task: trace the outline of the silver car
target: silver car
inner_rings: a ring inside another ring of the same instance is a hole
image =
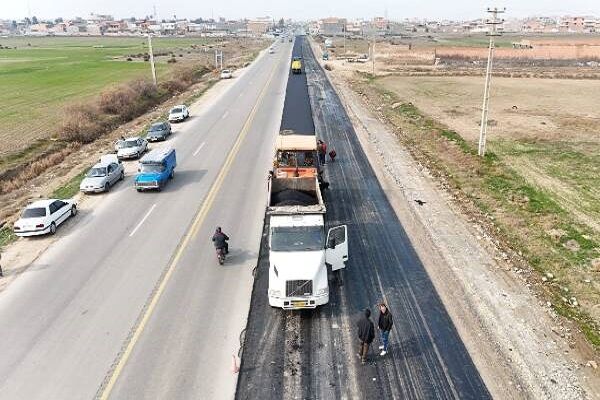
[[[124,179],[124,167],[115,155],[106,155],[100,158],[100,162],[94,165],[88,172],[80,185],[80,190],[85,193],[89,193],[106,192],[110,190],[110,187],[119,181]]]
[[[139,158],[146,152],[148,143],[146,139],[139,137],[132,137],[117,142],[117,156],[118,160],[129,159],[135,159]]]

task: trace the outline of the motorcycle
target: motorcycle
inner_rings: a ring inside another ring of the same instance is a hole
[[[226,255],[225,250],[224,248],[217,248],[216,251],[217,258],[220,265],[222,265],[224,264]]]

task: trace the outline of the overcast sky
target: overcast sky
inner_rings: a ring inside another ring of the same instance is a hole
[[[102,14],[110,14],[117,18],[134,16],[141,17],[152,14],[153,5],[155,5],[160,19],[170,18],[174,15],[184,18],[208,17],[222,17],[234,19],[242,17],[272,16],[276,18],[311,19],[329,16],[337,16],[351,18],[370,18],[374,16],[382,16],[387,12],[389,19],[418,18],[445,19],[474,19],[482,16],[486,7],[490,6],[507,7],[507,12],[505,18],[541,15],[547,16],[558,15],[600,15],[600,0],[506,0],[498,3],[475,0],[320,0],[192,0],[185,1],[159,0],[28,0],[0,0],[0,19],[19,19],[29,15],[44,18],[87,16],[92,12]]]

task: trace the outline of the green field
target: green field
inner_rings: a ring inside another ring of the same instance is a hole
[[[145,38],[77,37],[46,37],[42,38],[26,37],[16,38],[0,38],[0,45],[7,48],[0,49],[0,80],[2,87],[0,98],[0,158],[29,146],[37,139],[45,138],[55,133],[62,116],[63,109],[67,105],[79,102],[96,95],[106,87],[137,78],[150,78],[150,65],[139,58],[126,62],[126,55],[143,53],[147,50]],[[158,38],[153,40],[154,52],[168,50],[186,54],[191,45],[201,45],[207,43],[206,39],[178,38]],[[157,72],[159,77],[167,73],[170,67],[166,62],[166,57],[157,59]]]

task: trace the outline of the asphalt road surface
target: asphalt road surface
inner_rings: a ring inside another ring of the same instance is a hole
[[[302,74],[294,74],[290,73],[288,79],[283,112],[280,129],[281,131],[290,130],[297,134],[314,134],[315,130],[312,118],[305,117],[311,115],[311,106],[308,94],[307,80],[305,72],[305,61],[302,60]],[[303,47],[309,44],[303,40],[294,40],[292,53],[292,57],[303,57]]]
[[[281,43],[274,55],[263,54],[238,78],[220,85],[229,85],[218,98],[180,125],[167,143],[176,148],[178,161],[175,177],[162,192],[136,193],[131,175],[102,198],[97,207],[80,214],[59,229],[59,239],[25,272],[0,294],[1,349],[0,366],[0,399],[80,399],[103,398],[128,399],[233,398],[237,378],[230,370],[232,355],[238,353],[240,332],[246,325],[253,279],[263,223],[267,174],[280,122],[292,44]],[[230,254],[224,266],[218,266],[210,236],[218,224],[230,235]]]
[[[286,311],[270,308],[267,301],[268,269],[268,251],[263,239],[252,299],[236,399],[486,399],[490,396],[417,255],[378,182],[341,103],[306,43],[303,49],[304,60],[317,135],[338,152],[338,159],[325,167],[325,176],[331,185],[326,194],[328,225],[348,224],[349,234],[349,260],[346,269],[340,274],[330,274],[330,303],[313,311]],[[375,340],[369,363],[362,367],[357,356],[356,320],[365,307],[371,308],[377,321],[376,304],[382,300],[388,303],[394,316],[389,353],[384,357],[374,354],[379,343]],[[295,101],[303,102],[303,91],[292,93],[297,87],[288,85],[285,107],[293,108]]]

